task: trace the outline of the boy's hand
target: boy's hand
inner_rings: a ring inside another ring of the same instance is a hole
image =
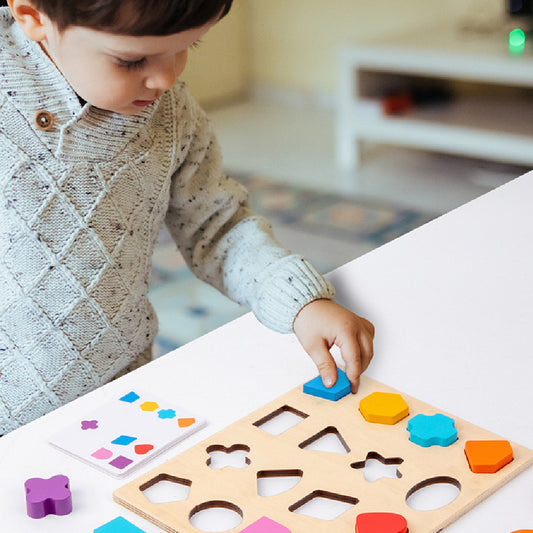
[[[300,310],[293,324],[293,329],[300,343],[316,364],[325,386],[330,388],[336,381],[336,364],[329,350],[334,344],[340,349],[341,355],[346,365],[345,370],[352,387],[352,393],[357,392],[361,373],[365,371],[373,356],[373,348],[374,328],[373,324],[364,318],[358,316],[334,301],[325,299],[319,299],[308,304]]]

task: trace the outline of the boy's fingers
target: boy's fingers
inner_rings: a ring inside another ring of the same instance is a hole
[[[364,372],[368,367],[373,357],[373,341],[368,334],[361,333],[359,337],[361,351],[361,372]]]
[[[335,384],[337,377],[336,364],[325,343],[314,348],[308,351],[309,355],[316,365],[325,387],[329,388]]]
[[[361,356],[359,344],[357,342],[356,338],[351,338],[347,341],[343,342],[340,347],[341,355],[345,363],[345,372],[351,384],[351,392],[356,394],[359,384],[359,377],[362,371],[361,362]]]
[[[351,390],[352,394],[356,394],[358,390],[360,382],[360,377],[358,377],[352,382],[351,383]]]
[[[374,338],[375,332],[375,328],[372,322],[362,317],[360,317],[363,322],[364,325],[370,334],[372,338]]]

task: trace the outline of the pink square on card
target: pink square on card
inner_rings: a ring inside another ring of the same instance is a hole
[[[274,521],[266,517],[263,517],[258,520],[241,531],[241,533],[291,533],[289,529]]]

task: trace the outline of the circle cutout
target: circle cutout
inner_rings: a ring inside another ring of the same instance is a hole
[[[205,532],[214,532],[218,533],[230,530],[236,527],[242,522],[243,514],[242,510],[236,505],[227,501],[215,500],[200,504],[192,509],[189,515],[189,522],[196,528]]]
[[[427,479],[417,484],[410,489],[406,496],[406,504],[412,509],[419,511],[424,511],[435,510],[450,504],[459,496],[461,489],[461,485],[459,481],[453,478],[445,476],[439,476],[433,478]]]

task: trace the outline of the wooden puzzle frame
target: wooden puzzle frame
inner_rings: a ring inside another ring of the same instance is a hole
[[[305,532],[310,533],[354,533],[357,514],[371,512],[387,512],[398,513],[406,518],[410,533],[435,533],[450,524],[533,463],[533,451],[512,442],[514,459],[495,474],[475,474],[470,470],[464,450],[466,440],[500,440],[499,436],[453,416],[459,439],[448,447],[434,446],[424,448],[410,441],[407,426],[408,420],[418,414],[433,415],[442,411],[369,378],[363,377],[357,394],[346,396],[335,402],[304,394],[301,385],[115,491],[114,500],[170,533],[185,533],[196,529],[189,523],[192,514],[215,504],[233,510],[242,516],[242,522],[227,533],[237,533],[263,516],[279,522],[293,533]],[[358,410],[359,401],[375,391],[400,393],[409,406],[409,416],[392,425],[367,422]],[[459,496],[448,505],[431,511],[416,511],[406,504],[407,497],[421,487],[444,481],[460,487]],[[326,496],[355,505],[333,520],[323,520],[293,512],[307,501],[318,496]],[[363,471],[350,465],[366,460],[368,453],[375,457],[404,459],[398,467],[402,477],[365,481]],[[142,491],[161,480],[172,480],[191,488],[186,500],[168,503],[151,503]],[[260,496],[257,489],[258,478],[290,473],[303,473],[300,482],[288,491],[270,497]],[[249,449],[246,468],[210,469],[208,449]],[[303,444],[332,428],[339,434],[349,450],[346,454],[303,449]],[[261,428],[261,422],[273,417],[281,409],[308,415],[281,435],[272,435]]]

